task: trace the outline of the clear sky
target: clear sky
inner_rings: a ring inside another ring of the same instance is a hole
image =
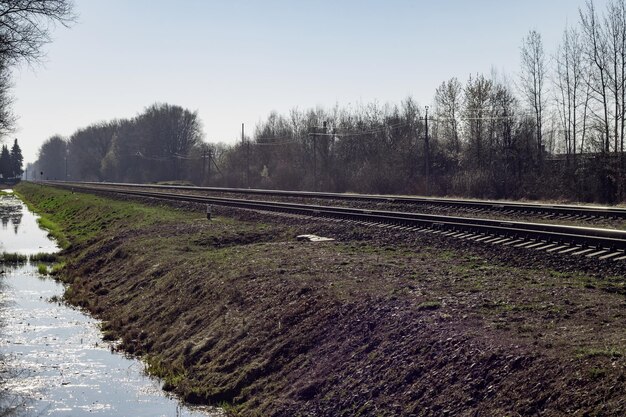
[[[69,137],[76,129],[98,121],[132,117],[154,102],[176,104],[198,112],[208,141],[231,143],[238,139],[242,122],[249,132],[273,110],[284,113],[291,109],[375,101],[398,103],[411,94],[423,106],[431,103],[436,86],[454,75],[464,82],[472,72],[489,74],[493,67],[513,79],[518,75],[520,42],[531,28],[542,34],[548,56],[556,49],[567,22],[576,23],[583,0],[332,0],[250,1],[230,0],[74,0],[78,21],[69,30],[58,26],[53,33],[53,42],[45,48],[47,55],[41,66],[17,68],[14,78],[15,113],[19,118],[17,136],[27,161],[35,160],[40,143],[56,133]],[[595,1],[598,9],[603,10],[605,1]]]

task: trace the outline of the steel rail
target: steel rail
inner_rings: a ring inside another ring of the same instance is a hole
[[[426,197],[391,195],[377,195],[336,193],[301,191],[294,191],[214,187],[205,187],[174,185],[142,184],[103,182],[78,182],[47,181],[51,183],[86,184],[100,186],[130,187],[152,189],[197,191],[206,192],[291,197],[326,199],[353,201],[365,201],[380,202],[443,206],[468,209],[469,208],[492,211],[510,211],[533,214],[552,214],[562,216],[569,216],[615,218],[626,219],[626,208],[622,208],[602,206],[585,206],[553,204],[524,203],[503,201],[471,200]]]
[[[257,210],[290,213],[309,216],[334,218],[381,224],[388,224],[413,228],[427,228],[441,230],[452,230],[491,235],[575,245],[608,250],[626,251],[626,231],[620,230],[548,224],[447,216],[402,212],[300,204],[293,203],[201,196],[195,195],[124,189],[117,187],[95,186],[91,184],[61,183],[49,183],[67,189],[105,192],[175,201],[224,206]]]

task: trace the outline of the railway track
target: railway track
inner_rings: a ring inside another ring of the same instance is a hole
[[[296,198],[312,198],[322,200],[339,200],[353,202],[399,203],[418,206],[427,206],[439,208],[461,209],[473,214],[478,214],[492,212],[505,215],[519,214],[540,216],[546,219],[555,220],[587,221],[599,219],[619,219],[626,220],[626,208],[621,208],[601,206],[585,206],[554,204],[544,204],[479,200],[471,200],[440,198],[388,195],[377,195],[330,193],[318,192],[251,189],[213,187],[203,187],[172,185],[109,183],[86,182],[86,184],[97,186],[122,187],[128,187],[159,190],[175,190],[193,192],[238,194],[245,195]]]
[[[371,210],[354,208],[255,200],[205,196],[139,189],[133,184],[134,189],[124,188],[119,185],[58,182],[48,182],[52,185],[68,189],[112,193],[138,197],[211,205],[215,205],[269,212],[276,212],[355,223],[367,226],[378,226],[439,235],[487,244],[510,246],[554,253],[575,255],[606,260],[626,261],[626,231],[611,229],[559,225],[538,223],[494,220],[453,216],[444,216],[394,211]]]

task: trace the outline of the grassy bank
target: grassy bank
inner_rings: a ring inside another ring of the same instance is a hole
[[[521,251],[496,253],[479,245],[467,246],[431,236],[329,223],[320,225],[286,216],[265,216],[249,212],[219,209],[215,220],[209,223],[201,212],[109,199],[20,183],[17,191],[68,240],[62,277],[70,284],[65,298],[104,319],[107,338],[121,338],[124,350],[143,356],[153,373],[165,378],[165,386],[191,401],[228,404],[229,413],[242,416],[563,415],[624,415],[626,411],[625,364],[626,332],[623,328],[626,304],[623,272],[616,267],[578,268],[576,263],[515,258]],[[337,238],[336,242],[315,243],[295,241],[296,234],[311,233]]]

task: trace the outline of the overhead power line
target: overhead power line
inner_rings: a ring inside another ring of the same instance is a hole
[[[252,146],[278,146],[282,145],[295,144],[300,142],[297,140],[287,140],[287,141],[267,142],[256,142],[252,143]]]
[[[321,136],[344,137],[360,136],[384,132],[390,129],[406,126],[412,124],[409,122],[403,122],[401,123],[393,124],[378,128],[371,129],[367,130],[347,132],[342,132],[320,133],[310,133],[310,135]]]

